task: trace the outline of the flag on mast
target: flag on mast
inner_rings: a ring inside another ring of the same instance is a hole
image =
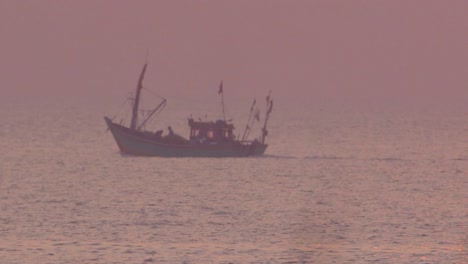
[[[223,92],[223,81],[221,81],[219,88],[218,94],[224,93]]]

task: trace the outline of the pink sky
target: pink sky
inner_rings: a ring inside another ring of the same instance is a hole
[[[139,72],[149,49],[149,65],[145,85],[163,96],[216,94],[218,84],[222,78],[228,93],[247,96],[263,96],[270,88],[277,97],[304,98],[312,100],[417,100],[468,103],[468,0],[362,1],[358,0],[258,1],[30,1],[1,0],[0,5],[0,93],[4,98],[17,97],[47,96],[54,93],[67,97],[103,97],[110,94],[121,96],[135,87]]]

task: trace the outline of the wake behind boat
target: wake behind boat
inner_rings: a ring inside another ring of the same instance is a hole
[[[135,96],[132,100],[133,104],[130,126],[126,126],[115,122],[110,117],[104,117],[106,123],[122,153],[140,156],[181,157],[242,157],[262,155],[268,146],[265,142],[266,137],[268,133],[267,129],[267,125],[273,105],[270,95],[267,98],[267,110],[263,125],[260,138],[249,141],[247,138],[253,123],[260,120],[258,111],[252,118],[255,103],[255,99],[252,105],[246,127],[243,134],[242,138],[236,139],[234,133],[235,128],[233,124],[225,120],[223,86],[222,81],[219,89],[219,93],[222,97],[223,111],[223,120],[209,121],[196,121],[192,118],[188,118],[189,134],[188,139],[174,133],[169,126],[167,135],[163,136],[163,131],[159,130],[155,132],[145,130],[144,128],[146,123],[164,108],[167,101],[163,98],[161,103],[154,109],[149,114],[142,122],[139,122],[139,106],[143,80],[147,66],[147,62],[143,68],[138,81]]]

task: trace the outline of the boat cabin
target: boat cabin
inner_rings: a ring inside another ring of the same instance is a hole
[[[210,142],[233,141],[234,139],[233,130],[235,125],[226,123],[226,121],[220,120],[208,122],[194,121],[191,117],[188,121],[190,128],[190,141],[197,143],[197,142],[202,143],[206,141]]]

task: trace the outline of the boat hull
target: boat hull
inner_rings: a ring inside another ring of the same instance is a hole
[[[242,157],[263,155],[268,145],[257,142],[241,143],[237,141],[223,142],[214,144],[192,143],[171,144],[152,139],[140,132],[133,131],[128,128],[112,122],[109,118],[105,117],[105,121],[115,140],[121,152],[127,154],[138,156],[178,157]]]

